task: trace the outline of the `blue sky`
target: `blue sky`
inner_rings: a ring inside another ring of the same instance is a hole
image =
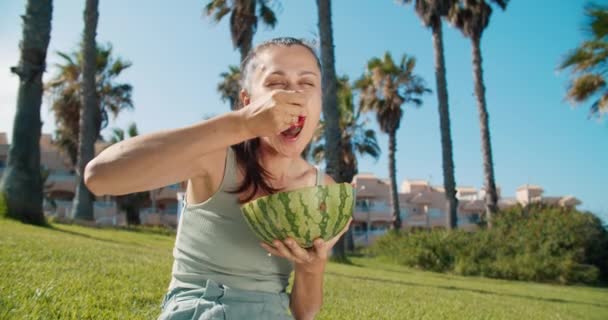
[[[496,10],[482,41],[482,49],[497,183],[501,186],[504,196],[513,196],[518,185],[529,183],[541,185],[547,195],[574,195],[584,202],[581,208],[594,211],[608,221],[608,170],[603,162],[608,158],[608,128],[606,124],[587,119],[587,106],[574,108],[563,100],[568,74],[556,72],[556,67],[563,55],[583,40],[584,20],[581,1],[513,0],[505,13]],[[142,133],[188,125],[201,120],[206,115],[219,114],[229,109],[220,100],[215,88],[221,74],[228,65],[238,63],[239,55],[232,47],[226,22],[216,25],[201,16],[204,1],[147,1],[144,7],[141,2],[106,0],[101,2],[97,41],[112,43],[116,53],[134,63],[121,79],[134,85],[135,111],[123,114],[108,127],[125,127],[134,120]],[[362,72],[367,60],[388,50],[395,56],[406,53],[418,59],[417,72],[424,77],[431,88],[435,87],[432,39],[430,31],[422,27],[412,8],[398,5],[392,0],[333,0],[333,17],[337,72],[356,79]],[[477,113],[473,91],[470,42],[457,31],[445,26],[444,37],[457,185],[482,187],[482,171]],[[435,94],[430,94],[420,109],[407,107],[397,139],[398,179],[431,179],[433,184],[442,184],[440,138]],[[18,82],[8,71],[19,59],[18,43],[21,37],[21,15],[24,10],[24,1],[0,1],[0,131],[11,132]],[[317,36],[316,1],[283,0],[278,11],[278,24],[275,30],[260,28],[254,39],[255,43],[277,36],[292,36],[313,39]],[[53,64],[59,60],[54,52],[75,50],[81,36],[83,1],[55,0],[47,77],[54,73]],[[385,151],[379,160],[361,159],[360,170],[386,177],[389,171]],[[54,132],[53,118],[45,104],[42,113],[45,133]],[[381,148],[386,151],[387,136],[380,134]]]

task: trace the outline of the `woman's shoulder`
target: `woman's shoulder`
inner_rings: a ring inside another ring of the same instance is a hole
[[[324,184],[334,184],[336,183],[334,179],[329,175],[323,171],[322,170],[323,180]]]
[[[321,184],[325,185],[330,184],[334,184],[336,183],[334,179],[329,175],[318,165],[313,164],[308,162],[306,162],[309,167],[310,172],[313,172],[311,173],[315,175],[313,176],[321,175],[321,177],[318,177],[317,181],[320,180]]]

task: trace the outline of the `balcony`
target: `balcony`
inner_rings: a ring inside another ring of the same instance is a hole
[[[393,221],[390,204],[385,201],[362,200],[358,200],[356,204],[353,216],[354,220],[361,221],[367,221],[368,219],[371,221]]]

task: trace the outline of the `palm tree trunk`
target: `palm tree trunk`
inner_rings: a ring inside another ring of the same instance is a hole
[[[241,62],[244,60],[251,50],[253,41],[254,31],[254,25],[248,25],[243,38],[243,41],[239,47]],[[248,8],[246,9],[249,15],[246,23],[253,21],[251,18],[256,16],[256,0],[251,1],[247,1]]]
[[[17,108],[14,120],[14,124],[8,156],[7,167],[3,176],[1,191],[6,200],[7,210],[6,215],[33,224],[45,224],[42,208],[43,198],[43,185],[40,164],[40,140],[42,124],[40,114],[43,87],[42,80],[45,65],[47,50],[50,39],[52,12],[52,0],[28,0],[26,6],[26,12],[23,19],[22,41],[20,45],[21,55],[18,66],[11,68],[12,72],[18,75],[20,82],[17,100]]]
[[[248,41],[245,41],[242,46],[239,47],[239,49],[241,57],[241,62],[242,62],[251,50],[252,46],[253,33],[251,33]]]
[[[435,54],[435,69],[438,103],[441,137],[444,183],[445,192],[448,203],[447,228],[451,230],[457,228],[457,215],[458,201],[456,197],[453,156],[450,123],[446,74],[442,33],[442,28],[441,19],[438,18],[432,29]]]
[[[346,182],[352,182],[352,181],[358,170],[357,167],[357,160],[353,150],[352,143],[348,137],[344,135],[341,143],[343,148],[342,150],[342,154],[340,158],[341,177],[340,177],[339,181]],[[344,250],[350,252],[354,252],[354,238],[353,229],[349,228],[347,232],[340,238],[336,244],[336,246],[340,246],[339,250]]]
[[[391,181],[391,187],[390,200],[391,202],[394,220],[393,226],[396,231],[400,230],[401,226],[400,208],[399,203],[397,184],[396,173],[396,130],[392,130],[389,134],[389,152],[388,156],[389,162],[389,173]]]
[[[337,102],[337,81],[335,72],[334,51],[333,36],[331,16],[331,0],[317,0],[318,14],[318,23],[321,46],[321,59],[323,68],[322,73],[323,103],[323,113],[325,121],[325,128],[324,132],[326,144],[325,145],[325,150],[342,150],[341,143],[341,136],[339,128],[339,114]],[[340,162],[341,152],[326,152],[326,171],[337,183],[341,182],[341,171]],[[344,241],[334,246],[334,259],[339,260],[346,260]]]
[[[479,115],[480,133],[482,150],[484,173],[484,181],[486,193],[485,197],[486,217],[489,229],[492,225],[492,215],[497,212],[497,204],[498,198],[495,183],[493,162],[489,124],[489,118],[485,96],[485,87],[483,78],[482,59],[480,47],[480,37],[472,37],[473,63],[473,73],[475,84],[475,93],[477,97],[477,103]]]
[[[325,128],[324,132],[326,144],[325,146],[326,150],[342,150],[341,143],[339,125],[339,111],[337,105],[337,81],[335,73],[334,50],[331,16],[331,0],[317,0],[318,7],[320,39],[321,39],[321,58],[323,67],[322,74],[323,100],[323,113],[325,120]],[[326,155],[327,166],[326,171],[330,176],[338,182],[341,176],[340,171],[340,152],[328,152]]]
[[[82,92],[83,108],[80,115],[79,152],[77,167],[78,184],[76,189],[75,202],[73,206],[72,215],[75,219],[90,220],[94,220],[93,203],[93,196],[84,184],[84,179],[83,175],[86,164],[94,157],[94,145],[99,133],[96,129],[99,110],[97,101],[95,83],[96,61],[96,41],[95,41],[98,18],[98,0],[87,0],[84,15],[85,24],[82,47],[83,55],[83,83]]]
[[[352,182],[354,177],[358,172],[358,167],[357,156],[355,155],[353,146],[350,135],[345,135],[345,137],[342,141],[343,149],[343,155],[341,158],[342,177],[341,181],[346,182]],[[355,252],[354,237],[353,228],[349,228],[344,237],[344,244],[346,251],[351,252]]]

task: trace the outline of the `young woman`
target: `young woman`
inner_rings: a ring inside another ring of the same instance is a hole
[[[313,49],[301,41],[293,38],[279,38],[265,42],[253,49],[241,66],[242,84],[241,109],[183,128],[138,136],[111,146],[90,162],[85,169],[85,183],[93,193],[118,195],[153,189],[181,181],[188,181],[186,196],[173,252],[174,260],[170,285],[163,301],[160,319],[293,319],[312,319],[322,307],[323,275],[329,253],[341,234],[326,242],[317,238],[313,248],[305,250],[290,239],[276,240],[272,246],[261,243],[247,226],[240,210],[241,203],[275,192],[335,182],[299,156],[310,141],[319,121],[322,99],[320,63]],[[286,292],[289,276],[294,271],[294,282],[290,297]]]

